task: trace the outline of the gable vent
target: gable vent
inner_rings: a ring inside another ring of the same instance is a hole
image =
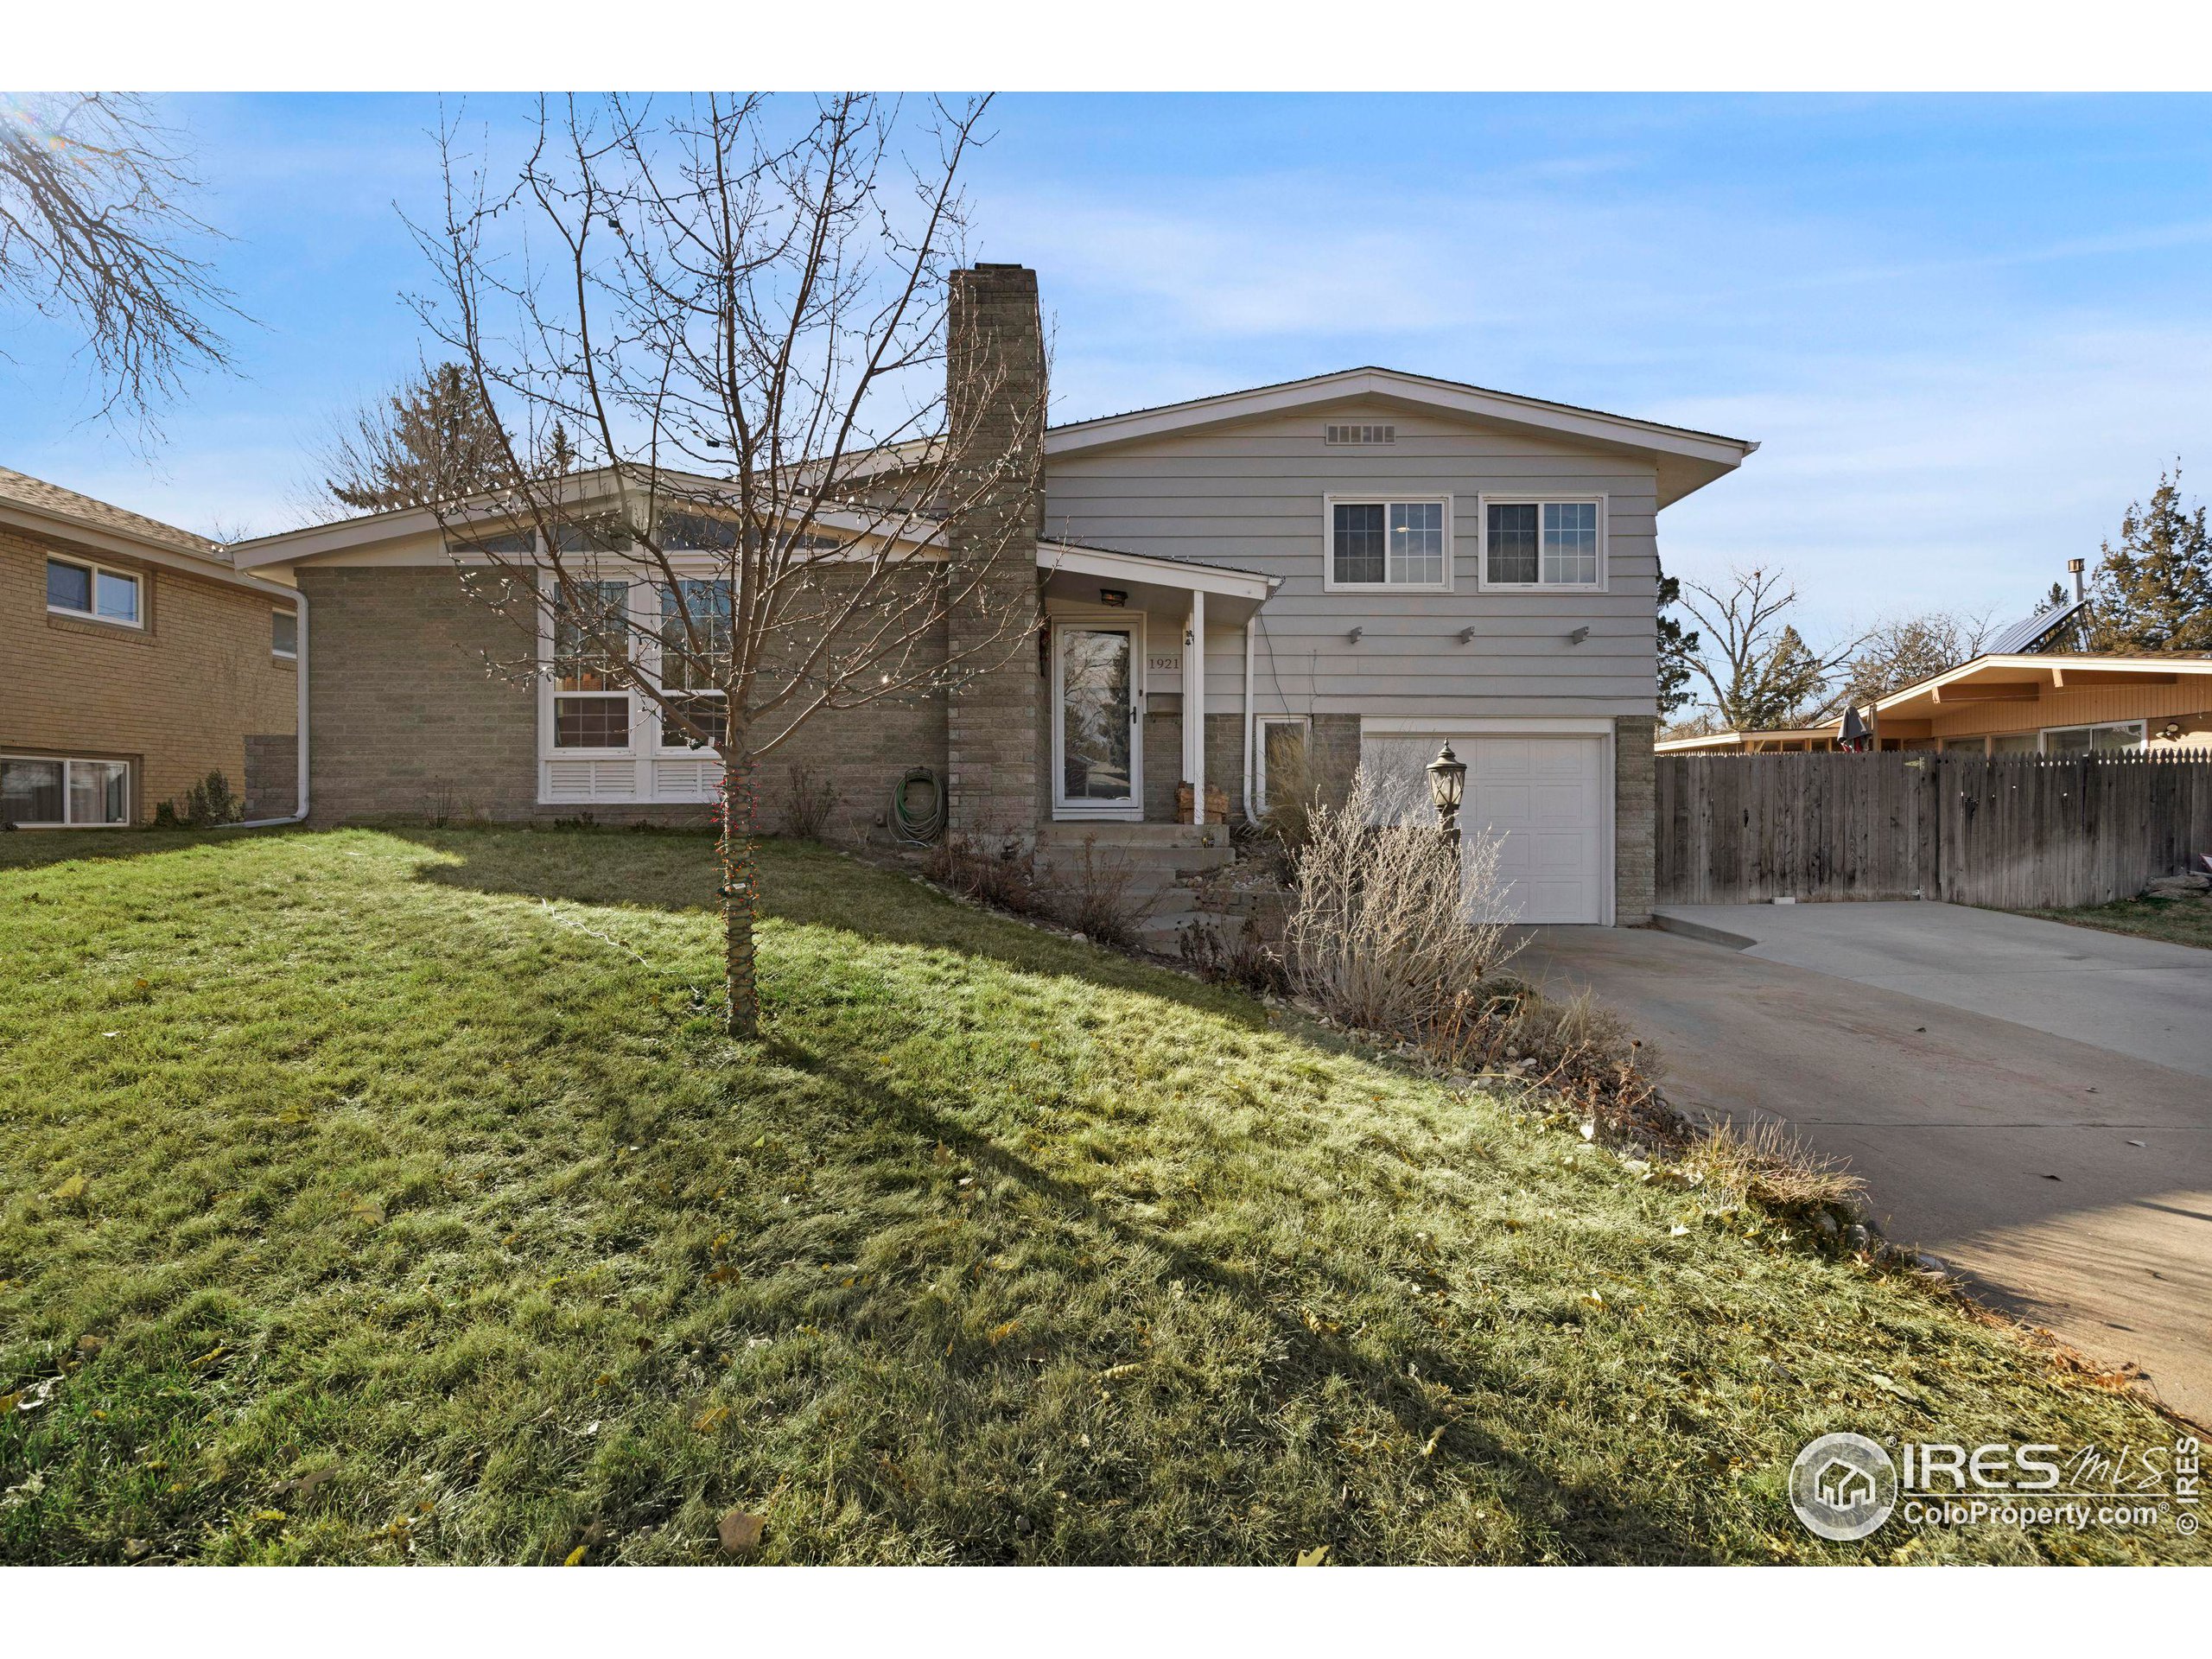
[[[1330,424],[1325,425],[1325,444],[1332,446],[1383,445],[1394,444],[1395,440],[1395,426],[1389,424]]]

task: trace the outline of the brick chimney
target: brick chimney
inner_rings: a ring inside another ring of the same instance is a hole
[[[953,495],[977,505],[956,516],[948,531],[948,556],[957,584],[962,564],[990,563],[984,582],[948,620],[948,645],[954,657],[971,650],[974,677],[948,693],[947,821],[951,833],[1033,842],[1039,815],[1040,683],[1033,634],[1041,615],[1034,547],[1044,530],[1043,442],[1046,367],[1036,273],[1019,264],[981,264],[951,272],[948,327],[948,429],[955,442]]]

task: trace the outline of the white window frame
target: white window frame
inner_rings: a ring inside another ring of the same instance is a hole
[[[639,717],[641,702],[650,704],[632,686],[616,692],[561,692],[554,672],[556,626],[553,603],[548,602],[540,610],[540,661],[544,670],[538,677],[539,752],[541,760],[635,760],[640,756]],[[563,747],[557,744],[556,697],[563,696],[623,697],[627,715],[628,741],[623,747]],[[634,645],[641,620],[639,593],[650,586],[628,575],[601,574],[571,580],[625,583],[625,609]],[[549,572],[543,580],[549,596],[557,588],[557,580]],[[658,736],[658,708],[652,709],[655,740]],[[657,609],[651,623],[657,629],[658,620]]]
[[[81,611],[48,601],[45,608],[49,613],[113,627],[143,632],[146,626],[148,583],[143,572],[70,556],[48,553],[46,556],[47,563],[58,563],[86,571],[88,578],[88,597],[92,608]],[[129,621],[99,614],[98,582],[103,575],[132,582],[137,596],[137,616]]]
[[[1565,492],[1484,493],[1478,496],[1478,592],[1521,594],[1604,594],[1609,592],[1610,499],[1606,493]],[[1548,505],[1594,505],[1597,508],[1597,543],[1596,579],[1591,582],[1548,582],[1541,581],[1541,508]],[[1535,505],[1539,510],[1538,582],[1528,583],[1494,582],[1488,575],[1488,512],[1491,505]]]
[[[277,607],[271,607],[272,621],[271,655],[276,660],[297,662],[297,613],[296,610]],[[275,618],[289,617],[294,620],[294,647],[289,650],[282,649],[276,645],[274,637]]]
[[[136,772],[130,761],[111,757],[52,755],[8,753],[0,754],[0,760],[20,761],[60,765],[62,768],[61,792],[63,819],[54,821],[16,821],[16,829],[122,830],[130,828],[135,821]],[[73,793],[71,767],[77,765],[121,766],[124,771],[124,811],[123,818],[116,822],[78,823],[67,818]]]
[[[666,741],[664,731],[664,711],[652,697],[632,691],[633,699],[648,717],[652,729],[651,753],[656,758],[694,760],[720,763],[721,754],[717,746],[698,746],[682,741],[671,745]],[[638,604],[637,589],[642,585],[652,627],[647,658],[640,664],[657,685],[660,683],[661,629],[664,620],[659,581],[649,579],[633,586],[632,604]],[[718,572],[692,575],[677,564],[677,580],[711,582],[724,580]],[[673,694],[681,696],[716,698],[723,702],[727,716],[727,694],[710,690],[687,690]],[[732,628],[735,626],[734,594]]]
[[[1322,498],[1322,539],[1324,591],[1330,593],[1374,594],[1450,593],[1453,591],[1455,518],[1453,497],[1449,493],[1368,491],[1331,493]],[[1433,582],[1392,582],[1388,579],[1389,559],[1386,548],[1384,581],[1374,582],[1340,582],[1335,575],[1334,514],[1339,505],[1380,505],[1385,510],[1387,535],[1388,510],[1393,505],[1442,505],[1442,579]]]
[[[1052,812],[1054,822],[1143,822],[1145,797],[1143,746],[1146,715],[1147,612],[1128,608],[1073,608],[1052,613],[1051,635],[1048,717],[1051,722]],[[1064,633],[1069,629],[1127,631],[1131,637],[1133,721],[1131,765],[1131,799],[1126,805],[1081,800],[1071,803],[1065,798],[1065,724],[1062,715],[1065,681]]]
[[[2050,753],[2050,739],[2056,734],[2070,732],[2088,733],[2112,728],[2133,728],[2137,738],[2133,751],[2147,749],[2148,724],[2145,719],[2088,721],[2058,727],[2040,728],[2037,734],[2037,753],[2047,754]],[[2085,752],[2093,753],[2101,752],[2093,748]]]
[[[1295,726],[1305,734],[1309,767],[1312,760],[1312,734],[1310,716],[1302,715],[1262,715],[1255,716],[1254,748],[1254,809],[1263,814],[1268,810],[1266,767],[1267,743],[1266,728],[1271,726]]]

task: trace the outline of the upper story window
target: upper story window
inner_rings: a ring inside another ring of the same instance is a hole
[[[1484,497],[1483,587],[1487,589],[1602,588],[1605,584],[1604,499],[1596,497],[1576,499],[1503,499]]]
[[[1446,498],[1402,499],[1329,499],[1326,589],[1387,588],[1443,591],[1450,586],[1449,502]]]
[[[143,626],[141,578],[136,575],[93,564],[60,558],[49,558],[47,566],[47,605],[50,612],[85,617],[132,627]]]
[[[271,650],[274,656],[282,658],[296,660],[297,652],[297,620],[296,613],[289,610],[272,610]]]

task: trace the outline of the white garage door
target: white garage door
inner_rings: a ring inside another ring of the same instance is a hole
[[[1519,921],[1531,923],[1599,923],[1605,916],[1604,739],[1580,735],[1454,736],[1453,751],[1470,766],[1460,822],[1470,835],[1484,828],[1503,837],[1499,867],[1507,887],[1503,907]],[[1363,740],[1363,764],[1427,799],[1426,766],[1436,754],[1444,737],[1393,734]]]

